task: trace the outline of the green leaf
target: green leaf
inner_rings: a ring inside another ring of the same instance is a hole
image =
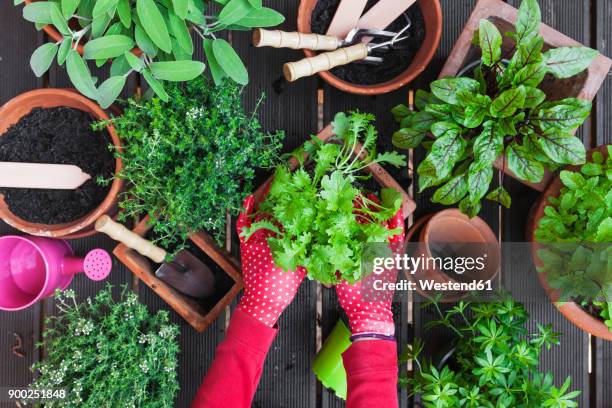
[[[492,164],[503,151],[503,135],[495,131],[494,131],[492,122],[487,122],[483,127],[483,132],[474,139],[473,152],[478,161],[485,163]]]
[[[526,93],[525,87],[519,86],[518,88],[510,89],[503,92],[494,100],[490,108],[491,115],[498,118],[502,118],[512,116],[516,111],[522,107],[525,101]]]
[[[534,108],[538,106],[543,103],[546,99],[546,94],[541,90],[537,88],[531,87],[525,87],[526,92],[525,101],[522,107],[529,109]]]
[[[399,148],[404,149],[410,149],[418,147],[426,135],[427,132],[423,130],[408,128],[403,128],[393,133],[392,140],[393,145]]]
[[[460,159],[464,152],[467,143],[462,137],[458,135],[449,134],[436,139],[429,154],[425,160],[432,164],[438,178],[446,178],[450,173],[456,162]]]
[[[212,48],[215,58],[219,65],[223,70],[231,79],[240,84],[245,85],[248,83],[249,79],[247,70],[237,53],[227,41],[223,39],[217,39],[213,41]],[[227,5],[231,4],[233,0]]]
[[[434,81],[430,86],[433,94],[442,101],[452,105],[458,104],[458,92],[462,90],[470,92],[475,92],[479,89],[480,85],[477,81],[470,78],[462,78],[446,78]]]
[[[149,37],[144,30],[139,24],[135,24],[135,37],[136,43],[141,50],[147,55],[151,57],[155,57],[158,51],[157,47]]]
[[[132,38],[124,35],[110,35],[88,41],[84,47],[84,59],[109,59],[117,57],[132,49],[134,45]]]
[[[127,75],[132,69],[126,58],[124,53],[124,55],[113,59],[110,70],[110,76],[120,76]]]
[[[189,0],[188,11],[187,17],[186,18],[187,20],[199,25],[205,24],[206,20],[204,16],[203,11],[195,4],[194,0]]]
[[[93,18],[91,32],[92,38],[98,38],[102,36],[106,30],[110,23],[112,19],[108,13],[103,13],[99,15],[94,17]]]
[[[32,55],[30,59],[30,66],[34,73],[37,77],[41,77],[47,72],[51,65],[58,51],[58,43],[46,43],[37,48]]]
[[[486,199],[492,201],[497,202],[507,208],[511,208],[511,197],[510,195],[503,186],[499,186],[486,195]]]
[[[42,2],[34,2],[26,5],[22,12],[24,19],[31,22],[38,23],[46,25],[48,24],[52,24],[51,9],[56,4],[48,1],[44,1]]]
[[[598,51],[585,47],[563,47],[552,49],[544,53],[543,57],[549,73],[560,79],[569,78],[578,74],[588,68],[594,59],[599,55]]]
[[[480,201],[484,197],[488,190],[493,176],[493,169],[490,163],[474,161],[470,166],[468,172],[468,191],[470,199],[473,203]]]
[[[280,13],[270,8],[262,7],[264,8],[257,8],[252,10],[244,17],[239,20],[236,24],[245,27],[273,27],[283,23],[285,21],[285,17]]]
[[[117,4],[117,13],[119,17],[121,23],[125,27],[130,29],[132,21],[131,13],[131,9],[130,5],[129,0],[119,0]]]
[[[155,45],[165,52],[170,54],[172,51],[172,46],[167,26],[163,17],[155,2],[152,0],[137,0],[136,4],[138,17],[145,32]]]
[[[459,135],[461,132],[461,128],[456,124],[452,122],[435,122],[431,127],[431,131],[433,135],[437,137],[441,137],[446,135],[455,136]]]
[[[481,210],[481,206],[480,201],[473,202],[470,197],[466,197],[460,202],[459,207],[460,211],[465,214],[471,218],[475,217]]]
[[[161,82],[156,79],[147,68],[146,70],[142,71],[142,75],[151,88],[159,98],[163,101],[169,101],[169,96],[166,92]]]
[[[408,107],[404,104],[399,104],[397,105],[391,109],[391,112],[396,122],[400,123],[404,119],[408,117],[414,116],[414,112]]]
[[[64,64],[72,46],[72,39],[69,37],[65,37],[61,43],[59,47],[59,50],[57,56],[57,61],[60,66]]]
[[[67,73],[72,83],[79,92],[91,99],[98,100],[99,96],[98,91],[95,85],[88,67],[77,51],[71,48],[66,61],[66,65]]]
[[[501,52],[502,38],[501,34],[495,25],[487,19],[481,19],[479,26],[479,42],[482,53],[482,63],[486,66],[490,67],[492,66],[501,60]]]
[[[542,180],[544,173],[544,169],[542,163],[536,161],[530,153],[523,147],[512,143],[507,149],[507,156],[508,168],[518,177],[523,180],[534,183],[538,183]]]
[[[126,81],[126,76],[117,76],[115,77],[111,77],[102,83],[98,90],[99,94],[98,102],[103,109],[108,108],[117,99],[125,85]]]
[[[433,125],[437,120],[434,115],[428,112],[416,112],[410,117],[403,120],[401,124],[402,127],[409,127],[415,129],[429,131]]]
[[[21,4],[25,2],[25,0],[13,0],[13,5],[16,6]]]
[[[520,5],[516,25],[516,29],[517,43],[521,44],[539,34],[541,19],[541,12],[537,0],[523,0]]]
[[[219,15],[218,23],[228,25],[236,23],[248,15],[253,9],[251,5],[248,0],[230,0],[223,8]]]
[[[262,8],[262,0],[248,0],[251,5],[257,9]]]
[[[585,180],[580,173],[564,170],[560,174],[560,178],[563,184],[567,187],[572,190],[577,190],[581,188],[585,185]]]
[[[61,0],[61,9],[62,13],[66,19],[70,19],[73,15],[77,9],[81,0]]]
[[[175,14],[181,19],[183,20],[187,17],[189,6],[189,1],[187,0],[172,0],[173,9]]]
[[[585,148],[581,140],[572,135],[561,133],[557,131],[553,131],[553,132],[542,134],[538,137],[537,141],[543,152],[554,162],[560,164],[571,164],[575,165],[584,164],[586,161],[586,153]]]
[[[170,32],[178,42],[179,46],[186,52],[190,55],[193,55],[194,49],[192,38],[188,28],[184,20],[171,13],[169,13],[168,17]]]
[[[436,190],[432,198],[432,202],[447,205],[455,204],[465,197],[468,191],[468,184],[464,174],[462,174],[453,178]]]
[[[213,52],[212,45],[214,40],[213,40],[207,38],[203,40],[203,44],[204,50],[208,64],[209,70],[213,78],[214,82],[217,86],[221,84],[223,79],[227,76],[223,70],[218,63],[215,57]]]
[[[96,0],[92,13],[93,18],[94,17],[98,17],[104,14],[107,14],[117,6],[118,0]]]
[[[534,63],[526,66],[519,70],[512,81],[513,86],[517,87],[522,85],[528,87],[537,87],[543,80],[547,72],[547,67],[542,63]]]
[[[546,132],[555,129],[568,132],[577,128],[584,123],[590,112],[592,106],[591,102],[572,98],[554,102],[558,104],[539,110],[537,118],[532,118],[532,121],[539,124],[540,128]]]
[[[186,81],[190,81],[203,73],[205,66],[201,61],[165,61],[163,62],[154,62],[150,64],[150,69],[154,76],[158,79],[177,82]]]
[[[133,54],[132,52],[127,51],[124,53],[124,57],[132,69],[138,72],[140,72],[146,68],[146,65],[144,61],[140,58]]]
[[[465,117],[463,121],[464,126],[469,129],[474,129],[480,126],[488,115],[488,109],[483,107],[468,106],[465,110]]]

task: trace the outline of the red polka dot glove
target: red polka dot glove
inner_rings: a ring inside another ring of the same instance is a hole
[[[391,306],[394,293],[390,291],[379,292],[363,297],[362,281],[351,284],[344,281],[335,286],[339,302],[349,318],[349,323],[354,339],[363,338],[382,338],[394,336],[395,328]],[[386,223],[389,229],[401,228],[402,232],[390,239],[393,251],[399,250],[404,239],[404,219],[401,208],[396,215]],[[397,275],[397,269],[386,270],[375,278],[395,282]]]
[[[260,230],[256,232],[246,241],[241,235],[243,228],[251,225],[251,215],[254,209],[254,198],[251,194],[243,203],[244,210],[240,215],[237,221],[237,229],[240,237],[241,249],[242,269],[244,277],[244,292],[238,306],[239,309],[270,327],[274,326],[280,315],[293,299],[300,285],[306,274],[306,270],[300,267],[294,272],[285,272],[280,268],[275,266],[267,240],[273,233],[268,230]]]

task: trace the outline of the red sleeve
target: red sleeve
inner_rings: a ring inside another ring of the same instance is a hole
[[[370,340],[354,342],[343,355],[343,360],[347,375],[347,408],[379,407],[389,408],[398,407],[398,395],[397,390],[398,374],[397,347],[395,341],[379,340]]]
[[[257,388],[266,356],[277,332],[276,328],[270,328],[238,309],[236,309],[232,317],[224,340],[217,348],[215,358],[202,383],[192,404],[191,408],[249,408]]]

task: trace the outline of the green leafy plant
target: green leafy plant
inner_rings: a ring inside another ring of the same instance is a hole
[[[542,349],[559,344],[559,333],[554,332],[551,325],[536,324],[538,332],[530,334],[526,327],[529,317],[524,306],[508,297],[496,302],[461,302],[443,311],[441,305],[436,300],[423,304],[423,307],[434,307],[441,319],[428,323],[427,328],[442,326],[451,330],[456,337],[453,356],[442,368],[420,356],[425,346],[420,340],[405,349],[400,359],[400,364],[413,359],[415,366],[414,378],[408,378],[406,372],[400,377],[400,384],[411,384],[411,393],[420,395],[426,408],[479,407],[501,408],[520,407],[548,407],[565,408],[579,406],[574,400],[581,391],[568,391],[572,380],[568,377],[560,387],[555,387],[551,373],[542,374],[537,370]]]
[[[347,116],[343,113],[338,113],[333,120],[334,141],[326,143],[315,137],[301,148],[291,154],[299,160],[299,167],[293,171],[287,166],[277,167],[269,192],[259,208],[261,213],[271,215],[273,219],[265,219],[254,223],[242,233],[247,238],[260,229],[275,231],[276,235],[268,239],[275,263],[285,271],[294,270],[299,266],[305,267],[310,278],[328,284],[333,284],[343,280],[354,282],[363,277],[360,266],[363,243],[385,242],[400,231],[387,229],[382,223],[392,217],[401,207],[401,196],[397,191],[390,189],[381,189],[381,203],[366,196],[357,183],[370,178],[362,170],[374,163],[385,163],[395,166],[405,166],[405,157],[394,152],[376,154],[377,131],[373,125],[374,115],[354,112]],[[304,153],[308,153],[309,161],[304,161]],[[363,143],[356,154],[359,142]]]
[[[551,205],[545,208],[545,214],[540,220],[535,233],[536,241],[545,245],[536,252],[543,264],[538,272],[546,272],[546,280],[552,288],[559,289],[562,301],[574,300],[593,313],[600,316],[612,331],[612,269],[610,265],[612,250],[608,244],[612,239],[612,146],[607,146],[607,159],[600,151],[593,152],[591,160],[581,167],[580,171],[563,170],[560,174],[560,179],[563,185],[558,198],[552,197],[547,198]]]
[[[78,304],[74,291],[56,292],[58,315],[47,319],[42,344],[46,351],[46,358],[33,366],[33,371],[40,374],[31,385],[31,389],[66,389],[66,398],[44,403],[46,407],[84,408],[123,407],[172,408],[179,388],[176,371],[179,348],[177,341],[179,330],[177,326],[170,323],[168,313],[163,310],[152,316],[145,306],[139,303],[136,294],[124,288],[118,301],[113,300],[112,289],[109,285],[93,298]]]
[[[169,96],[164,87],[164,81],[188,81],[200,75],[206,67],[202,62],[192,60],[194,51],[193,33],[201,37],[210,72],[217,85],[227,76],[239,84],[248,84],[248,73],[239,56],[225,39],[216,37],[221,30],[249,30],[253,27],[265,27],[278,25],[284,21],[284,17],[273,9],[262,7],[262,0],[214,0],[222,8],[215,14],[213,4],[202,0],[45,0],[27,4],[23,10],[23,18],[34,23],[38,29],[50,24],[64,37],[59,41],[46,43],[33,52],[30,63],[35,74],[40,77],[49,69],[55,59],[60,66],[65,64],[72,83],[82,94],[97,101],[105,109],[118,97],[125,85],[127,77],[134,72],[140,73],[151,88],[162,100],[167,101]],[[110,63],[110,77],[98,85],[87,64],[90,59],[99,67]],[[78,48],[83,44],[83,55],[79,55]],[[15,0],[16,5],[24,0]]]
[[[216,87],[207,79],[201,77],[183,84],[174,84],[168,87],[169,101],[165,102],[158,98],[150,100],[130,100],[122,116],[111,120],[124,143],[124,150],[116,152],[123,162],[123,168],[117,176],[128,182],[130,190],[121,196],[122,220],[148,213],[157,241],[167,247],[182,244],[190,233],[206,230],[221,240],[225,233],[226,210],[236,216],[243,200],[250,192],[256,169],[274,167],[278,162],[278,152],[282,146],[283,132],[265,133],[254,115],[247,115],[242,107],[239,87],[228,80]]]
[[[535,183],[542,180],[545,168],[554,169],[561,164],[582,164],[585,160],[585,150],[581,141],[572,135],[572,131],[579,127],[590,113],[592,103],[574,98],[550,101],[539,86],[548,74],[558,78],[569,78],[584,71],[598,54],[595,50],[583,47],[562,47],[543,52],[544,41],[539,32],[541,15],[537,0],[524,0],[520,7],[515,31],[506,34],[514,46],[506,52],[502,48],[503,36],[490,20],[482,20],[474,39],[482,54],[480,64],[475,68],[473,77],[445,78],[432,82],[431,93],[417,91],[415,103],[418,113],[402,105],[393,108],[393,114],[402,126],[393,136],[393,143],[400,148],[417,148],[421,143],[430,151],[417,169],[420,191],[440,184],[431,201],[447,205],[458,203],[461,210],[472,217],[480,211],[482,197],[498,202],[507,207],[511,205],[511,197],[502,186],[488,191],[494,173],[493,164],[498,157],[502,158],[504,166],[522,180]],[[428,134],[433,136],[433,141],[422,142]]]

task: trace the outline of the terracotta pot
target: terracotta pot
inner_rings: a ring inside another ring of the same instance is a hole
[[[219,248],[213,238],[204,232],[200,232],[189,236],[190,241],[199,248],[230,276],[234,283],[227,293],[211,308],[207,310],[200,302],[180,292],[156,277],[154,266],[150,260],[123,244],[119,244],[112,253],[141,280],[164,300],[168,305],[197,331],[202,332],[215,321],[236,297],[242,288],[243,283],[241,269],[238,262],[225,249]],[[132,231],[141,236],[145,236],[151,227],[148,223],[148,217],[144,217]]]
[[[552,288],[548,284],[546,272],[537,273],[541,284],[550,299],[561,313],[573,324],[582,330],[594,336],[607,340],[612,341],[612,333],[602,320],[590,314],[586,311],[578,304],[574,302],[560,302],[561,295],[560,291]],[[550,205],[548,198],[553,197],[558,198],[563,185],[559,177],[556,177],[544,192],[530,215],[527,225],[527,235],[532,247],[532,255],[534,263],[537,267],[542,267],[543,264],[537,255],[537,251],[543,246],[536,242],[535,236],[535,232],[544,214],[545,207]],[[594,151],[600,151],[607,158],[607,147],[606,145],[590,150],[587,154],[589,161]],[[568,166],[566,170],[579,171],[580,166]]]
[[[76,92],[66,89],[60,89],[46,88],[27,92],[12,99],[0,108],[0,137],[11,126],[15,124],[24,116],[31,112],[33,108],[71,107],[88,113],[97,120],[108,120],[109,116],[98,105]],[[83,217],[72,222],[60,224],[49,224],[31,223],[20,218],[11,212],[2,195],[0,195],[0,218],[8,224],[25,233],[32,235],[61,238],[80,238],[95,234],[94,223],[103,214],[113,215],[117,212],[116,204],[118,195],[122,188],[124,181],[114,178],[109,193],[99,206]],[[113,126],[107,126],[106,129],[115,147],[121,150],[121,142]],[[122,164],[120,159],[116,157],[115,174],[121,170]]]
[[[457,76],[458,72],[481,56],[479,49],[471,43],[473,37],[478,28],[481,19],[488,19],[496,25],[502,32],[513,31],[518,14],[518,10],[501,0],[479,0],[462,33],[456,42],[439,76],[440,78]],[[540,86],[546,93],[550,100],[557,100],[570,97],[574,97],[592,101],[608,74],[612,65],[612,60],[600,54],[589,67],[586,72],[572,78],[561,80],[556,79]],[[545,41],[544,50],[557,47],[576,46],[583,45],[547,25],[542,24],[540,31]],[[523,183],[539,191],[544,191],[554,175],[547,170],[542,181],[538,183],[531,183],[518,179]],[[495,162],[495,167],[512,177],[517,178],[505,165],[503,161],[499,159]],[[508,52],[513,46],[513,42],[505,36],[502,48]]]
[[[436,254],[432,248],[434,243],[455,244],[467,244],[460,256],[480,257],[486,257],[485,267],[481,270],[476,270],[468,276],[469,280],[486,281],[494,279],[499,272],[501,259],[501,250],[495,234],[484,220],[478,217],[470,218],[457,209],[452,208],[440,211],[432,215],[428,215],[418,220],[413,226],[406,237],[406,241],[414,243],[417,236],[419,244],[413,256],[419,257],[432,258],[443,255]],[[431,280],[437,283],[444,283],[449,282],[458,283],[457,275],[452,275],[433,266],[433,267],[420,269],[413,274],[408,274],[408,278],[414,281]],[[467,296],[468,292],[448,291],[442,300],[448,302],[455,301]],[[431,293],[425,292],[417,284],[417,290],[422,296],[431,297]]]
[[[49,24],[44,26],[43,30],[49,37],[49,38],[55,42],[61,41],[64,38],[54,26]],[[134,48],[132,51],[135,55],[140,56],[143,52],[138,48]],[[83,54],[83,45],[82,43],[78,45],[77,50],[82,57]],[[24,0],[27,5],[34,2],[38,0]],[[71,27],[72,29],[72,22]]]
[[[354,84],[340,79],[336,77],[328,71],[320,72],[319,75],[327,82],[331,85],[343,91],[355,94],[366,95],[374,95],[387,93],[398,89],[408,84],[423,72],[432,59],[439,45],[442,31],[442,12],[439,0],[419,0],[419,5],[421,8],[425,21],[425,27],[426,33],[424,41],[420,49],[414,58],[413,62],[406,70],[393,80],[373,85],[364,85]],[[318,0],[302,0],[299,5],[297,26],[299,32],[306,33],[311,33],[311,19],[312,13]],[[310,50],[304,50],[307,57],[312,57],[317,54]]]

